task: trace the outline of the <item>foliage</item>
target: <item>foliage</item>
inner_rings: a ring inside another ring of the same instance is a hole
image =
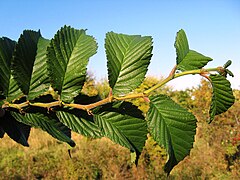
[[[137,167],[130,162],[130,157],[127,149],[111,142],[107,138],[93,139],[84,137],[75,133],[72,134],[72,138],[76,142],[77,146],[71,150],[71,158],[70,158],[65,144],[55,140],[46,133],[38,129],[32,128],[28,143],[31,145],[29,149],[14,143],[8,136],[1,140],[0,159],[0,179],[35,179],[39,178],[48,179],[98,179],[128,179],[167,179],[163,171],[163,167],[167,158],[166,152],[149,136],[141,154]],[[168,90],[170,96],[177,100],[177,97],[181,97],[180,100],[183,104],[184,100],[188,101],[190,105],[194,103],[198,104],[197,108],[190,109],[197,118],[198,122],[196,140],[190,154],[171,172],[168,179],[238,179],[240,170],[239,164],[240,158],[235,155],[236,146],[232,147],[232,139],[237,137],[239,126],[236,120],[239,115],[239,90],[234,90],[234,94],[236,101],[234,105],[228,111],[221,115],[209,126],[203,113],[208,111],[211,102],[210,98],[205,101],[208,105],[201,103],[203,95],[211,97],[211,88],[206,81],[202,81],[200,86],[195,88],[189,93],[195,95],[195,101],[190,102],[186,95],[188,91],[181,91],[183,96],[177,91]],[[150,77],[145,80],[144,84],[150,84],[154,78],[158,83],[161,79]],[[104,83],[99,82],[95,83],[91,80],[99,90],[98,83],[102,87]],[[136,103],[140,103],[142,99],[134,99]],[[228,154],[230,148],[233,154]],[[88,83],[92,88],[92,83]],[[98,93],[102,94],[100,89]]]
[[[152,40],[151,36],[128,35],[111,32],[106,34],[105,45],[107,58],[109,93],[106,98],[101,99],[99,95],[91,96],[84,94],[84,84],[87,78],[87,65],[90,57],[97,52],[97,44],[94,38],[86,34],[86,30],[79,30],[64,25],[50,41],[42,37],[40,31],[25,30],[17,42],[4,38],[0,38],[0,87],[1,97],[0,134],[2,138],[5,132],[14,140],[27,147],[30,126],[40,128],[59,140],[68,143],[72,148],[76,144],[71,138],[71,130],[88,137],[95,138],[106,137],[118,144],[127,148],[136,155],[136,164],[146,143],[148,131],[157,143],[165,148],[168,154],[168,160],[165,166],[165,172],[169,174],[174,167],[189,154],[193,146],[197,120],[193,114],[173,101],[169,96],[161,94],[153,95],[151,94],[174,78],[190,74],[198,74],[208,79],[212,85],[213,89],[212,101],[209,114],[211,122],[215,116],[228,110],[234,102],[234,98],[230,83],[226,78],[227,74],[232,75],[231,71],[226,68],[230,65],[229,61],[222,67],[204,69],[203,67],[212,59],[190,49],[185,32],[181,29],[177,34],[175,45],[177,54],[176,65],[171,72],[168,77],[140,92],[136,90],[143,83],[152,55]],[[127,100],[132,100],[140,98],[150,105],[148,110],[144,113]]]

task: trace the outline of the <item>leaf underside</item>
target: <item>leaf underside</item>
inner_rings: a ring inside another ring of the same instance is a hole
[[[126,102],[114,103],[105,105],[100,108],[93,110],[93,116],[95,122],[101,130],[103,135],[107,137],[113,141],[137,153],[141,152],[147,138],[147,126],[141,111],[135,106],[130,103]]]
[[[189,46],[186,34],[185,34],[184,30],[180,30],[177,34],[177,35],[174,46],[175,46],[176,50],[177,58],[177,69],[183,71],[199,69],[205,66],[208,62],[212,60],[212,58],[205,56],[195,51],[189,49]]]
[[[85,30],[77,30],[68,26],[64,26],[64,27],[60,29],[51,41],[47,56],[48,56],[48,69],[50,73],[51,83],[53,88],[59,93],[61,100],[68,102],[72,102],[74,97],[78,95],[81,90],[86,78],[86,69],[88,62],[89,58],[96,53],[97,45],[93,37],[85,34]]]
[[[210,122],[214,119],[215,115],[218,115],[222,113],[227,111],[234,103],[235,99],[232,91],[230,82],[224,77],[220,75],[210,75],[209,78],[211,79],[212,89],[213,87],[212,99],[210,109],[210,113],[209,111],[210,117]]]
[[[180,106],[173,101],[166,95],[156,95],[150,97],[150,108],[147,114],[148,124],[149,129],[151,134],[157,143],[162,146],[165,147],[168,153],[169,157],[164,169],[168,174],[169,174],[173,167],[176,165],[188,155],[189,155],[191,148],[193,147],[194,137],[196,133],[196,120],[194,116],[189,112],[185,109]]]
[[[144,37],[137,35],[132,35],[118,34],[113,32],[109,32],[106,36],[105,42],[105,46],[107,58],[108,76],[110,86],[113,90],[113,94],[126,94],[130,92],[140,85],[144,79],[152,56],[151,51],[152,53],[152,38],[148,36]]]
[[[31,127],[15,120],[15,119],[8,111],[4,112],[6,113],[4,117],[0,118],[0,126],[4,133],[5,132],[6,132],[10,138],[19,143],[23,145],[28,147],[29,145],[27,141],[30,133],[30,129]]]
[[[5,133],[4,129],[0,126],[0,138],[3,138],[5,134]]]
[[[69,129],[65,126],[56,118],[44,115],[45,114],[35,113],[27,113],[24,115],[15,112],[11,112],[15,119],[25,124],[29,125],[33,127],[40,128],[45,131],[52,136],[57,139],[64,142],[68,143],[69,145],[73,147],[75,146],[75,142],[71,139],[71,133]]]
[[[78,110],[70,110],[68,111],[58,111],[57,114],[58,117],[61,122],[72,130],[78,133],[87,137],[96,138],[98,138],[102,136],[100,130],[94,122],[92,122],[92,116],[87,114],[87,112],[86,111]]]

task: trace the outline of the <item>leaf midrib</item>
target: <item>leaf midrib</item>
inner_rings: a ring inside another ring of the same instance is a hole
[[[128,44],[127,42],[127,47],[125,48],[126,50],[124,54],[123,53],[123,58],[121,63],[120,61],[120,71],[118,73],[117,79],[115,84],[118,84],[119,81],[120,83],[122,75],[126,72],[124,72],[127,66],[128,68],[129,66],[130,65],[126,66],[125,67],[126,61],[126,56],[127,58],[130,51],[132,49],[128,47],[131,47],[132,43],[133,42],[139,37],[134,37],[134,39],[130,40]],[[139,41],[137,42],[139,43],[133,45],[139,48],[136,48],[139,50],[135,50],[137,49],[134,47],[135,53],[139,51],[140,48],[141,50],[142,46],[144,46],[146,45],[141,43],[142,41],[143,40]],[[139,63],[139,58],[138,61],[132,61],[131,66],[132,68],[133,64],[135,64]],[[144,53],[140,59],[142,59],[142,58],[145,54]],[[137,46],[138,44],[142,44],[141,46]],[[136,69],[140,69],[138,68],[134,68],[134,70]]]
[[[70,61],[71,61],[74,50],[75,49],[77,44],[79,43],[80,39],[80,38],[82,35],[82,34],[81,32],[77,39],[75,43],[75,44],[70,43],[73,45],[73,49],[72,49],[70,57],[68,58],[67,59],[66,65],[64,70],[64,74],[63,78],[61,82],[61,87],[60,85],[61,89],[61,93],[62,93],[63,87],[65,81],[67,70],[69,66],[68,66]],[[66,51],[64,47],[64,53]],[[75,35],[75,31],[73,34]]]

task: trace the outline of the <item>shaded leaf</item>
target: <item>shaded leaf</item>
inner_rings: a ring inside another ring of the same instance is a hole
[[[85,136],[94,138],[98,138],[102,136],[101,133],[100,129],[97,126],[93,121],[93,117],[90,115],[88,115],[86,111],[76,110],[72,110],[68,111],[58,111],[57,114],[58,117],[61,122],[72,130],[80,134]]]
[[[9,87],[7,99],[8,103],[9,102],[19,99],[23,96],[23,93],[19,87],[18,83],[17,82],[13,77],[11,74],[10,78]]]
[[[177,35],[174,46],[175,46],[176,50],[177,58],[177,69],[183,71],[198,69],[199,69],[205,66],[208,62],[212,60],[212,58],[205,56],[195,51],[189,49],[189,46],[187,38],[185,33],[184,30],[180,30],[177,34]]]
[[[5,133],[5,132],[1,126],[0,128],[0,138],[3,138]]]
[[[11,40],[11,39],[4,37],[2,38],[0,38],[0,91],[2,91],[4,96],[8,96],[9,86],[10,79],[11,73],[11,68],[10,70],[12,57],[13,54],[16,42]]]
[[[77,96],[81,90],[86,78],[86,69],[88,62],[89,58],[96,53],[97,45],[93,37],[85,34],[85,30],[77,30],[68,26],[64,26],[64,27],[60,29],[51,41],[50,46],[48,49],[48,67],[50,74],[51,82],[53,87],[60,95],[61,100],[68,102],[72,102],[73,98]]]
[[[31,127],[15,120],[15,119],[7,110],[6,113],[4,117],[0,118],[0,126],[2,129],[4,133],[5,131],[7,135],[8,134],[9,137],[18,143],[22,144],[24,146],[29,146],[28,142],[27,142],[30,132]]]
[[[90,115],[85,111],[77,109],[64,109],[61,111],[57,111],[57,115],[60,121],[72,130],[78,133],[88,137],[97,138],[102,137],[102,134],[100,130],[94,122],[93,117],[94,116]],[[93,96],[89,97],[89,96],[82,94],[80,94],[74,98],[74,103],[85,105],[89,104],[94,103],[100,100],[100,97],[98,96]]]
[[[71,146],[75,146],[75,142],[71,139],[71,133],[69,129],[61,123],[58,119],[51,116],[47,116],[43,114],[37,113],[27,113],[24,115],[14,112],[12,112],[12,114],[18,121],[31,126],[38,128],[40,128],[48,133],[53,137],[61,141],[66,142]]]
[[[40,32],[39,31],[37,32],[29,30],[24,30],[19,39],[14,52],[12,70],[13,68],[13,74],[14,78],[17,82],[23,93],[26,95],[28,94],[30,85],[31,77],[34,63],[37,51],[37,47],[38,41],[41,36]]]
[[[147,138],[147,126],[141,111],[135,106],[128,102],[121,103],[118,108],[113,107],[119,103],[115,103],[107,104],[99,108],[96,108],[93,112],[94,121],[102,131],[103,135],[107,137],[113,141],[139,154],[144,146]]]
[[[157,143],[161,146],[165,147],[168,153],[169,158],[165,166],[164,170],[169,174],[172,169],[176,165],[188,155],[189,155],[191,148],[193,147],[194,137],[196,133],[196,120],[193,114],[192,114],[173,101],[166,95],[156,95],[150,97],[150,108],[147,114],[148,124],[149,129],[151,134]]]
[[[41,37],[40,36],[37,46],[37,53],[32,72],[31,76],[30,85],[28,96],[28,99],[31,100],[41,95],[49,89],[50,83],[48,75],[47,64],[47,57],[46,52],[47,54],[47,48],[50,42],[50,40],[45,39]]]
[[[22,93],[17,83],[13,78],[11,69],[11,65],[13,57],[14,47],[15,49],[16,42],[4,37],[5,38],[0,38],[0,91],[4,92],[2,94],[6,97],[9,102],[21,96],[22,94]]]
[[[107,57],[108,77],[110,86],[113,90],[113,94],[126,94],[137,88],[141,84],[144,79],[152,56],[151,51],[152,53],[152,39],[149,35],[144,37],[137,35],[132,35],[118,34],[113,32],[109,32],[106,36],[105,45]]]
[[[234,103],[235,99],[232,91],[230,82],[224,77],[220,75],[211,75],[208,77],[212,80],[209,82],[211,82],[213,90],[212,97],[211,105],[209,115],[210,113],[210,122],[214,119],[215,115],[218,115],[222,113],[227,111]]]

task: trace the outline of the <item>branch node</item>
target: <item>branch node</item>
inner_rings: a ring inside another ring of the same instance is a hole
[[[112,89],[111,87],[109,93],[108,97],[108,101],[111,103],[113,100],[113,96]]]
[[[176,71],[177,69],[177,65],[175,65],[171,71],[168,77],[172,77],[170,78],[173,79]]]
[[[20,114],[25,114],[25,112],[21,107],[19,110]]]
[[[150,102],[150,100],[147,96],[143,96],[144,101],[148,103]]]
[[[210,73],[208,72],[203,69],[202,69],[200,73],[201,76],[209,80],[210,82],[211,80],[208,75]]]
[[[86,109],[86,110],[88,114],[88,115],[92,115],[93,117],[93,114],[91,110],[90,109]]]

